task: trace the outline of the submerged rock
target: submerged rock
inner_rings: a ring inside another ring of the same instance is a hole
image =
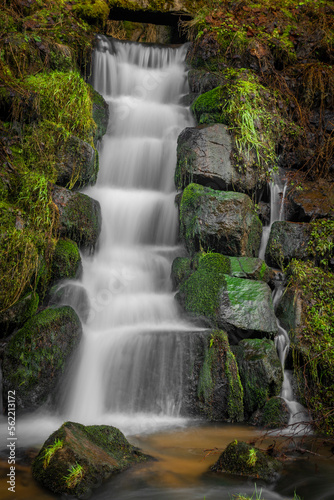
[[[175,181],[178,189],[182,189],[192,182],[193,182],[216,189],[243,192],[253,192],[264,184],[265,180],[262,174],[261,180],[259,170],[248,167],[243,169],[234,165],[231,159],[233,144],[232,138],[226,125],[221,124],[216,124],[209,126],[203,126],[184,129],[178,138],[177,157],[177,165],[175,175]]]
[[[117,428],[103,425],[93,426],[85,426],[78,423],[66,422],[46,440],[39,453],[32,464],[33,477],[45,487],[57,494],[73,495],[80,498],[88,498],[92,489],[100,485],[102,481],[134,464],[148,460],[150,457],[144,454],[137,448],[131,445]]]
[[[268,456],[258,449],[251,446],[242,441],[238,442],[236,439],[234,442],[230,443],[220,456],[218,460],[210,469],[215,472],[222,472],[270,481],[276,480],[282,468],[282,464],[277,460]]]
[[[238,346],[234,346],[233,349],[238,364],[241,382],[244,389],[244,401],[245,413],[249,416],[255,411],[264,407],[269,398],[280,395],[283,379],[283,372],[274,342],[267,339],[246,339],[240,342]]]
[[[268,265],[282,269],[293,258],[305,260],[312,256],[311,250],[308,250],[308,244],[310,240],[311,232],[311,226],[306,223],[296,223],[284,221],[276,221],[272,225],[265,254],[265,259]]]
[[[253,203],[247,195],[242,193],[218,191],[195,184],[189,184],[184,191],[180,206],[180,232],[188,250],[192,254],[201,249],[214,251],[233,256],[258,256],[262,232],[262,225],[255,212]]]
[[[52,194],[52,199],[57,206],[59,211],[59,232],[62,237],[66,237],[71,239],[77,243],[80,249],[93,249],[100,233],[101,225],[101,210],[99,202],[82,193],[73,192],[65,188],[54,186]]]
[[[15,390],[17,409],[32,410],[38,408],[51,394],[56,386],[70,356],[78,345],[82,332],[80,320],[74,310],[68,306],[63,307],[46,309],[27,321],[21,329],[15,333],[6,346],[3,361],[3,386],[5,395],[11,390]]]

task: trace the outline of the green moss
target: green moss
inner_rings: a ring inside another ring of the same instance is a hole
[[[86,21],[90,24],[94,24],[103,27],[108,19],[110,9],[108,6],[108,2],[104,0],[76,0],[73,5],[73,12],[80,17]]]
[[[77,244],[73,241],[69,239],[60,239],[57,243],[54,253],[53,257],[51,273],[51,278],[53,282],[59,280],[66,279],[75,278],[81,263],[81,259]]]
[[[183,282],[191,273],[191,259],[187,257],[178,257],[173,261],[172,266],[172,268],[171,273],[173,285],[175,289],[178,289],[179,287]]]
[[[278,397],[273,397],[267,401],[263,409],[261,420],[261,425],[271,428],[281,428],[288,423],[290,415],[286,402],[282,398]]]
[[[192,105],[191,108],[196,117],[199,124],[203,124],[224,123],[224,117],[222,113],[222,90],[220,86],[199,96]]]

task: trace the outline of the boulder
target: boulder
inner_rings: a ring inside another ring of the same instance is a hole
[[[177,165],[175,173],[175,183],[178,189],[182,189],[192,182],[217,189],[251,193],[263,186],[265,182],[264,177],[259,175],[259,169],[251,168],[249,165],[242,169],[238,168],[231,160],[231,155],[233,144],[232,138],[226,126],[219,123],[209,126],[191,127],[184,129],[178,138],[177,155]]]
[[[53,188],[52,197],[53,201],[59,209],[59,232],[60,236],[69,238],[76,242],[80,249],[93,249],[100,233],[101,225],[101,211],[99,202],[82,193],[74,192],[69,190],[55,185]]]
[[[293,258],[305,260],[311,258],[312,254],[308,247],[310,240],[312,227],[306,223],[296,223],[284,221],[275,221],[272,225],[265,254],[265,260],[268,265],[282,269]]]
[[[174,290],[177,290],[182,283],[192,272],[191,267],[191,262],[192,260],[188,257],[178,257],[173,260],[171,271],[171,277]]]
[[[56,152],[57,163],[56,167],[57,175],[56,184],[64,187],[77,188],[96,183],[96,181],[98,170],[98,156],[96,151],[91,145],[75,136],[70,136]]]
[[[241,382],[244,390],[244,406],[246,415],[249,416],[255,411],[264,407],[269,398],[280,395],[283,379],[283,370],[273,341],[268,339],[245,339],[239,343],[239,345],[233,347],[239,370]]]
[[[81,258],[77,244],[73,241],[67,238],[61,238],[57,242],[53,256],[51,271],[51,282],[49,286],[58,281],[78,277],[82,268]]]
[[[106,133],[109,120],[109,105],[102,96],[102,95],[97,92],[94,88],[90,86],[91,97],[93,105],[93,113],[92,111],[93,119],[97,126],[94,136],[94,141],[95,147],[102,138],[105,133]]]
[[[38,408],[52,393],[68,361],[70,356],[78,345],[82,332],[81,324],[77,315],[71,307],[66,306],[58,308],[48,308],[41,312],[25,323],[23,327],[12,336],[5,348],[3,362],[3,380],[4,396],[15,389],[17,410],[33,410]]]
[[[247,195],[242,193],[218,191],[195,184],[190,184],[184,190],[180,206],[180,232],[188,250],[192,254],[201,249],[224,253],[225,255],[240,256],[258,256],[262,232],[262,225],[255,212],[253,203]]]
[[[244,442],[235,440],[227,446],[227,448],[223,451],[218,460],[214,465],[210,467],[211,471],[228,473],[236,475],[246,476],[251,478],[260,479],[267,481],[272,481],[278,478],[279,473],[283,467],[279,461],[265,454],[260,450],[249,445]]]
[[[267,428],[273,429],[285,427],[289,423],[290,417],[290,412],[287,404],[285,400],[278,396],[276,396],[269,399],[261,410],[259,410],[252,416],[251,423],[255,425],[260,426]]]
[[[317,181],[307,181],[293,177],[295,179],[289,183],[287,192],[288,204],[289,220],[294,221],[299,221],[308,222],[317,218],[327,218],[334,219],[334,186],[333,182],[323,179],[317,179]]]
[[[103,425],[97,425],[85,426],[78,423],[66,422],[47,439],[32,464],[32,473],[34,478],[46,488],[57,494],[69,495],[81,498],[89,498],[92,489],[100,485],[102,481],[136,463],[147,461],[150,457],[144,454],[137,448],[131,445],[120,431],[114,427]]]
[[[239,278],[243,278],[256,280],[263,281],[267,283],[274,278],[274,274],[272,269],[268,267],[266,263],[262,259],[249,257],[230,257],[231,269],[231,276]]]
[[[29,319],[36,313],[38,307],[39,301],[39,297],[37,293],[33,292],[29,292],[10,307],[0,313],[0,338],[4,338],[10,335],[15,330],[19,328]]]
[[[210,253],[200,257],[197,269],[181,283],[176,299],[186,312],[193,317],[206,319],[228,332],[230,343],[235,344],[244,338],[253,337],[258,338],[267,337],[271,338],[277,333],[278,329],[269,286],[265,283],[247,279],[235,278],[228,275],[231,270],[229,258],[218,253]]]

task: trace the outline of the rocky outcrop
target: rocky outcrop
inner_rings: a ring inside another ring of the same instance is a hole
[[[17,410],[34,410],[47,400],[56,386],[70,356],[78,345],[82,332],[80,320],[77,315],[71,307],[66,306],[59,308],[49,308],[41,312],[25,323],[23,327],[12,336],[5,348],[3,363],[3,379],[4,395],[15,389]]]
[[[241,193],[217,191],[197,184],[190,184],[183,192],[180,207],[180,232],[188,250],[192,254],[200,249],[211,250],[233,256],[257,256],[259,249],[262,231],[262,225],[255,212],[253,203],[247,195]]]
[[[61,236],[69,238],[76,242],[80,249],[93,249],[100,233],[101,225],[101,211],[99,202],[82,193],[73,192],[65,188],[54,186],[52,194],[52,198],[59,211],[59,232]]]
[[[33,463],[32,468],[33,477],[46,488],[57,494],[71,495],[80,498],[89,498],[92,489],[100,485],[102,481],[134,464],[145,461],[150,458],[128,442],[124,436],[117,428],[103,425],[93,426],[85,426],[78,423],[66,422],[47,439]]]
[[[264,176],[259,174],[259,170],[250,167],[249,165],[242,169],[238,168],[231,160],[231,156],[233,145],[232,138],[228,130],[227,126],[218,123],[210,126],[201,126],[193,128],[187,128],[182,132],[178,138],[177,157],[177,165],[175,175],[175,181],[178,189],[182,189],[192,182],[216,189],[251,193],[264,186],[265,181]]]
[[[293,258],[304,260],[311,257],[312,253],[308,248],[308,244],[310,240],[311,232],[311,226],[306,223],[296,223],[284,221],[277,221],[272,225],[268,242],[265,254],[265,259],[268,265],[281,269]]]
[[[278,357],[275,345],[272,340],[264,339],[246,339],[240,342],[238,346],[233,347],[233,351],[236,357],[239,369],[240,377],[244,390],[244,404],[245,412],[248,417],[255,411],[264,407],[269,398],[280,395],[283,379],[283,373],[280,361]]]
[[[220,456],[218,460],[210,469],[215,472],[223,472],[236,475],[247,476],[251,478],[261,479],[267,481],[271,481],[276,480],[282,468],[282,464],[277,460],[268,456],[258,449],[249,445],[244,442],[235,440],[234,442],[230,443]]]

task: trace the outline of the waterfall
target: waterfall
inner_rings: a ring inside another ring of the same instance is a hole
[[[195,328],[179,318],[170,279],[171,264],[174,257],[183,251],[178,245],[178,216],[175,200],[174,172],[176,163],[176,146],[178,134],[186,127],[194,125],[189,109],[179,104],[180,97],[188,92],[187,74],[184,65],[187,46],[162,48],[112,40],[99,36],[93,62],[93,84],[109,104],[111,121],[100,148],[100,169],[96,186],[84,190],[88,195],[100,202],[102,214],[102,228],[97,250],[93,256],[83,255],[83,275],[81,285],[88,293],[90,307],[84,326],[84,332],[77,372],[73,375],[66,410],[70,418],[85,423],[110,422],[124,430],[124,419],[157,418],[174,418],[179,416],[182,399],[183,381],[183,361],[182,333]],[[78,303],[74,287],[71,300],[72,304]]]

